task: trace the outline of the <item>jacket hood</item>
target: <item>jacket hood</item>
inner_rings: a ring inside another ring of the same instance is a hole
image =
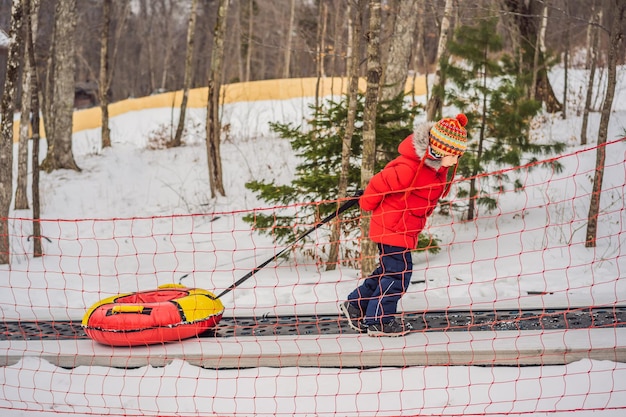
[[[417,157],[418,160],[425,158],[424,164],[435,170],[439,170],[441,167],[441,160],[437,160],[427,157],[427,151],[429,144],[429,134],[430,130],[435,123],[433,122],[424,122],[415,126],[413,134],[403,141],[401,143],[398,149],[399,153],[405,156],[413,158]]]

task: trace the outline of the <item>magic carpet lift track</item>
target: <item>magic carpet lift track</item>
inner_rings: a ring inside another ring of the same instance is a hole
[[[584,329],[626,327],[626,306],[611,306],[609,307],[590,307],[563,309],[498,310],[482,311],[450,311],[404,312],[402,317],[412,324],[416,332],[481,331],[497,331]],[[200,339],[235,337],[285,336],[349,334],[356,334],[347,325],[341,315],[266,316],[259,317],[224,317],[218,326],[199,335]],[[0,321],[0,341],[23,340],[63,340],[88,339],[79,321]]]

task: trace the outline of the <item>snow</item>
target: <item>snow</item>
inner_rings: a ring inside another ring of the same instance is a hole
[[[144,290],[175,281],[219,292],[281,249],[269,238],[255,233],[241,218],[252,209],[264,209],[264,203],[243,186],[252,179],[271,179],[286,183],[292,178],[297,163],[287,141],[275,137],[269,130],[268,121],[304,122],[311,99],[230,103],[223,110],[223,124],[230,125],[222,150],[226,197],[210,198],[204,141],[204,111],[189,110],[184,147],[150,150],[151,138],[175,125],[179,115],[166,108],[121,114],[111,121],[113,148],[100,149],[98,129],[79,132],[74,135],[74,155],[83,172],[61,171],[41,175],[42,225],[45,257],[32,259],[30,211],[11,211],[12,265],[1,267],[0,309],[5,320],[80,320],[86,309],[98,300],[122,292]],[[24,347],[23,359],[0,369],[0,407],[6,416],[99,415],[445,415],[622,416],[626,407],[626,363],[583,359],[566,365],[530,367],[433,366],[359,369],[347,368],[289,367],[212,370],[177,359],[163,365],[124,369],[96,366],[58,367]],[[496,213],[480,213],[475,221],[464,223],[457,212],[452,218],[435,214],[428,227],[442,242],[441,254],[415,256],[414,278],[427,282],[413,285],[401,301],[402,310],[474,309],[624,305],[626,292],[624,231],[625,143],[617,140],[626,133],[626,68],[620,68],[609,133],[597,248],[584,248],[584,234],[596,153],[593,149],[600,115],[592,112],[589,122],[590,145],[579,146],[581,93],[586,87],[586,72],[569,70],[570,100],[568,118],[544,114],[534,126],[533,136],[540,141],[564,140],[569,146],[560,160],[565,170],[557,174],[546,168],[515,172],[527,186],[521,194],[503,193]],[[227,316],[308,313],[336,313],[336,305],[358,284],[359,271],[344,266],[328,273],[302,257],[273,263],[223,299]],[[390,348],[400,340],[371,341],[367,336],[340,335],[354,349],[377,343],[379,349]],[[557,96],[562,97],[563,75],[557,68],[551,74]],[[18,343],[0,342],[0,350],[15,351]],[[107,350],[88,341],[79,349]],[[326,235],[323,227],[312,240],[323,240]],[[262,346],[261,337],[244,342]],[[280,349],[281,337],[270,339]],[[180,349],[199,342],[187,340]]]
[[[1,29],[0,30],[0,48],[3,48],[8,49],[8,48],[10,45],[10,39],[6,33]]]

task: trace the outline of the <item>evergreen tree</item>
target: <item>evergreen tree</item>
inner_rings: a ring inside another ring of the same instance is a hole
[[[306,126],[295,125],[291,123],[270,123],[271,130],[283,138],[289,140],[299,162],[293,181],[287,185],[277,185],[275,181],[253,181],[246,184],[247,188],[253,191],[264,201],[273,206],[279,206],[270,213],[263,209],[244,217],[245,221],[252,224],[261,233],[271,234],[278,242],[290,242],[321,219],[335,211],[341,163],[342,142],[346,124],[348,107],[345,95],[339,102],[328,100],[317,108],[312,106],[313,113],[318,116],[308,121]],[[398,156],[397,149],[399,143],[413,131],[413,120],[418,108],[406,108],[403,95],[394,99],[380,103],[377,118],[376,129],[377,147],[376,172],[380,171],[390,160]],[[357,100],[357,114],[351,152],[352,158],[348,174],[348,189],[358,190],[360,181],[360,160],[362,148],[362,121],[364,105],[364,98],[361,93]],[[345,233],[355,234],[359,232],[358,222],[359,214],[358,210],[345,212],[342,218],[342,227]],[[420,246],[436,252],[438,249],[436,240],[423,235]],[[295,214],[292,205],[301,204]],[[343,248],[345,254],[352,249]],[[289,206],[290,210],[279,207]]]
[[[497,207],[497,201],[493,196],[504,189],[502,184],[512,183],[516,191],[524,187],[519,180],[511,181],[505,172],[485,179],[481,188],[477,188],[477,176],[488,168],[521,165],[523,158],[531,157],[527,162],[535,162],[535,155],[562,151],[565,147],[564,143],[544,144],[532,143],[530,139],[530,121],[541,110],[541,103],[527,98],[525,93],[529,82],[528,78],[521,75],[513,60],[507,55],[502,53],[502,40],[496,30],[497,18],[482,20],[475,26],[461,26],[457,31],[456,37],[449,45],[449,52],[454,58],[444,69],[448,78],[455,86],[450,85],[447,94],[451,104],[465,112],[469,119],[468,134],[471,138],[477,134],[476,140],[470,141],[467,152],[459,162],[459,173],[470,179],[468,191],[458,193],[459,198],[469,194],[468,221],[475,217],[477,204],[486,206],[489,211]],[[556,162],[554,168],[559,171],[560,167]],[[496,181],[490,188],[488,181]]]

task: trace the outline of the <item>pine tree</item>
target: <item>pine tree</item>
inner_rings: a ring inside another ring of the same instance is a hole
[[[475,178],[489,167],[520,166],[524,158],[530,158],[527,162],[532,162],[536,159],[533,155],[562,151],[565,147],[564,143],[544,144],[531,143],[529,132],[531,119],[541,110],[541,103],[527,98],[525,92],[528,87],[529,80],[521,75],[512,58],[502,52],[502,40],[496,30],[497,19],[481,20],[477,26],[463,26],[458,28],[455,40],[450,42],[449,51],[454,58],[454,64],[448,64],[445,69],[448,78],[455,86],[449,86],[447,94],[450,103],[466,113],[470,122],[468,132],[470,138],[477,135],[476,140],[471,140],[465,155],[460,161],[459,173],[470,179],[468,191],[458,193],[459,198],[469,194],[468,220],[475,218],[477,205],[485,206],[489,211],[498,206],[494,191],[502,191],[503,184],[508,182],[514,184],[514,189],[519,190],[524,187],[519,180],[510,181],[506,174],[490,177],[498,183],[478,189]],[[561,168],[556,164],[555,169]]]
[[[293,181],[287,185],[278,185],[274,182],[253,181],[246,184],[247,188],[255,192],[263,201],[278,208],[269,213],[265,210],[260,210],[245,217],[245,221],[252,224],[260,233],[271,234],[278,242],[290,242],[321,219],[335,211],[341,164],[342,143],[348,114],[347,97],[337,102],[330,100],[322,104],[318,108],[312,107],[312,114],[316,114],[318,118],[309,120],[306,127],[292,124],[270,123],[271,130],[289,141],[299,161]],[[404,104],[404,97],[400,96],[392,100],[380,103],[376,126],[377,149],[376,172],[380,170],[392,159],[398,156],[397,149],[399,142],[413,132],[412,122],[418,108],[407,108]],[[364,96],[360,94],[357,100],[357,112],[354,133],[351,143],[351,152],[352,158],[348,174],[348,190],[358,190],[360,182],[360,160],[362,148],[362,121],[364,105]],[[345,213],[342,218],[342,227],[345,233],[358,234],[358,210],[353,210]],[[427,247],[435,253],[438,249],[436,239],[424,235],[420,247]],[[298,204],[297,212],[294,215],[293,206]],[[291,206],[284,210],[279,206]],[[351,248],[343,248],[344,254]]]

